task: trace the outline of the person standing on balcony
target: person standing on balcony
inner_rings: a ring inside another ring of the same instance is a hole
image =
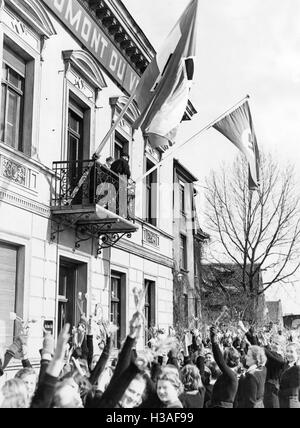
[[[117,160],[111,165],[111,169],[115,174],[123,176],[125,175],[129,180],[131,177],[131,173],[130,169],[129,162],[130,157],[129,156],[126,152],[122,152],[121,157],[121,158]]]
[[[112,157],[108,157],[106,160],[106,163],[105,164],[106,168],[111,169],[112,164],[114,163],[114,159]]]

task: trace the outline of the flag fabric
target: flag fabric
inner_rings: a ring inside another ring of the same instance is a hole
[[[155,57],[144,73],[136,90],[136,100],[141,114],[139,118],[133,126],[136,129],[140,127],[152,146],[153,147],[166,146],[168,147],[174,144],[178,126],[181,122],[188,104],[190,90],[194,76],[194,61],[196,49],[197,12],[198,0],[192,0],[169,35],[161,50]]]
[[[253,125],[252,118],[248,101],[246,102],[215,124],[212,126],[231,141],[245,156],[248,162],[249,168],[249,190],[257,190],[259,186],[259,175],[260,159],[258,145]]]

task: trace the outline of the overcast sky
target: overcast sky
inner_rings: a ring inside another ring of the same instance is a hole
[[[191,99],[199,114],[192,121],[181,126],[178,142],[185,140],[228,109],[247,94],[251,96],[250,104],[259,146],[266,151],[271,151],[278,160],[294,162],[299,173],[300,167],[300,0],[199,0],[199,20],[197,65],[195,83],[192,90]],[[190,0],[122,0],[157,51]],[[209,130],[194,143],[178,152],[178,158],[184,162],[199,179],[201,185],[211,169],[217,169],[222,161],[231,161],[237,152],[236,148],[228,141],[214,130]],[[291,301],[296,298],[288,298],[286,292],[282,293],[277,292],[276,297]],[[288,290],[289,294],[293,296],[293,290]],[[300,292],[298,308],[300,314]]]

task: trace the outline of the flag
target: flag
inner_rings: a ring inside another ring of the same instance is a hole
[[[245,103],[215,124],[213,127],[230,140],[245,156],[248,162],[249,168],[249,190],[257,190],[259,186],[259,175],[260,159],[258,146],[253,124],[249,104],[247,100]]]
[[[190,90],[194,76],[194,63],[196,48],[197,10],[198,0],[192,0],[169,35],[161,50],[155,57],[144,73],[136,90],[136,100],[141,114],[138,120],[132,125],[136,129],[140,127],[152,146],[152,147],[167,146],[173,145],[176,135],[178,127],[184,116],[188,103]]]

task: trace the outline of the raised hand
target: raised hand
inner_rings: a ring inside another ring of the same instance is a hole
[[[217,337],[218,335],[217,328],[215,325],[211,327],[210,331],[210,335],[211,341],[215,343],[216,341],[217,343]]]
[[[138,355],[137,360],[136,358],[135,363],[137,366],[141,371],[145,371],[148,367],[149,363],[151,365],[154,360],[154,356],[150,349],[148,349],[150,348],[146,349],[142,352],[139,352]]]
[[[47,372],[50,376],[57,378],[58,378],[62,370],[65,363],[65,357],[68,347],[69,347],[68,342],[70,338],[70,334],[69,333],[70,329],[70,325],[66,324],[62,330],[58,338],[54,356],[48,367]]]
[[[63,361],[69,345],[68,344],[70,337],[69,330],[70,332],[70,325],[66,324],[61,331],[57,341],[57,343],[54,355],[54,360],[56,360]]]
[[[44,337],[42,350],[41,351],[42,358],[51,359],[51,358],[54,354],[54,350],[55,346],[54,342],[54,338],[52,334],[48,332],[46,332]]]
[[[139,312],[136,312],[133,316],[130,322],[130,329],[129,336],[133,339],[139,339],[141,332],[141,331],[143,324],[143,318]]]

